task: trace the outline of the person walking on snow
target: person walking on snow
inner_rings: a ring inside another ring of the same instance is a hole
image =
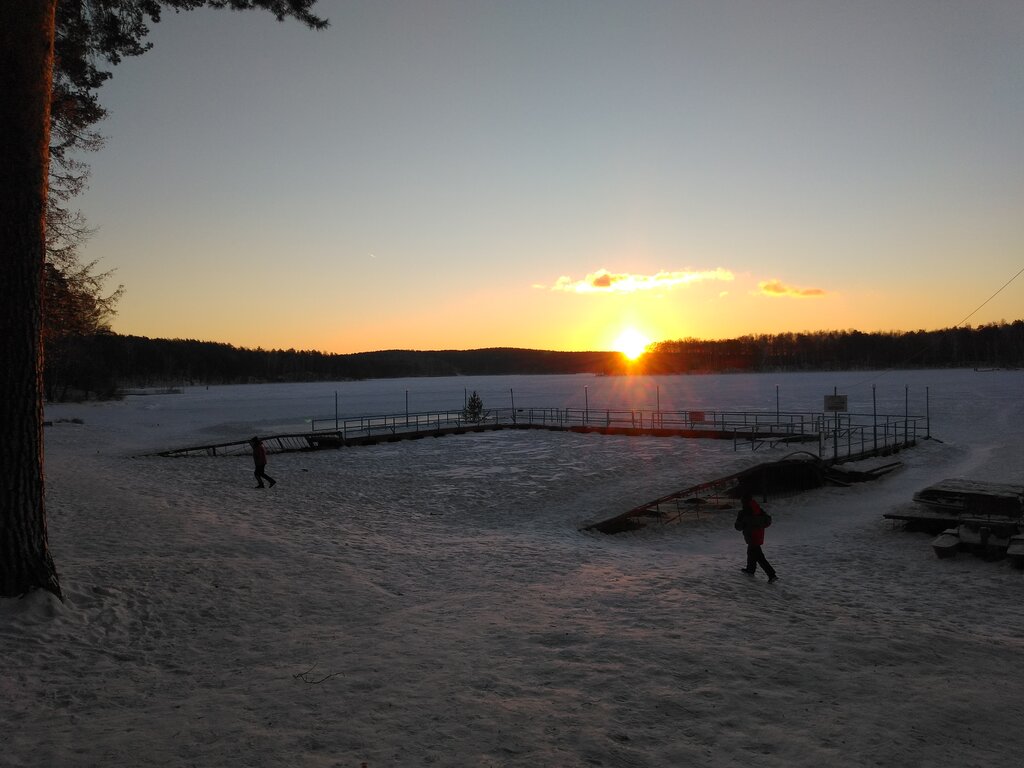
[[[746,575],[753,576],[759,563],[767,575],[769,583],[776,581],[778,577],[775,570],[766,558],[762,550],[762,546],[764,542],[765,528],[771,524],[771,516],[765,513],[758,503],[754,500],[750,491],[743,489],[741,497],[741,507],[734,526],[737,530],[742,532],[747,546],[747,562],[746,567],[741,569]]]
[[[275,480],[265,473],[265,469],[267,462],[267,456],[265,448],[258,436],[254,436],[250,441],[255,468],[254,474],[258,484],[255,488],[264,488],[264,480],[268,481],[271,488],[276,484]]]

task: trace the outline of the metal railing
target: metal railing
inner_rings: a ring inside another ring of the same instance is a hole
[[[341,418],[325,417],[309,419],[312,434],[333,433],[345,439],[389,434],[394,435],[409,433],[434,432],[444,429],[496,426],[502,423],[493,411],[487,412],[478,420],[467,419],[462,411],[438,411],[414,413],[373,415]]]
[[[689,434],[732,438],[736,450],[749,445],[753,450],[783,442],[818,442],[818,455],[823,458],[850,457],[871,452],[883,452],[915,444],[921,435],[925,417],[843,413],[837,415],[820,412],[739,411],[700,410],[670,411],[649,409],[543,408],[507,408],[488,409],[479,419],[469,419],[463,410],[453,410],[346,417],[317,417],[309,420],[312,435],[332,434],[344,441],[382,436],[405,436],[429,433],[510,427],[536,427],[558,429],[586,429],[629,432]]]
[[[883,453],[914,445],[920,439],[930,436],[926,417],[859,414],[843,413],[824,417],[819,430],[819,454],[820,458],[837,460],[842,457],[848,458],[875,453]]]
[[[688,430],[729,432],[770,431],[788,434],[805,434],[816,431],[821,422],[821,414],[791,413],[762,413],[738,411],[668,411],[641,409],[520,408],[499,408],[486,411],[480,419],[468,419],[462,410],[455,410],[346,417],[317,417],[309,420],[311,431],[339,433],[344,437],[407,432],[430,431],[446,428],[523,425],[561,428],[582,427],[647,430]]]

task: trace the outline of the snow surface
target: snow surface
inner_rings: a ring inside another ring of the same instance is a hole
[[[0,765],[9,766],[618,766],[987,766],[1019,764],[1024,757],[1024,576],[1005,562],[935,558],[926,535],[906,533],[881,518],[925,486],[948,477],[1024,483],[1024,372],[923,371],[911,372],[636,378],[578,376],[426,379],[307,385],[188,388],[181,394],[132,397],[117,403],[50,406],[46,433],[47,497],[51,546],[67,597],[64,604],[42,592],[0,604]],[[333,414],[336,391],[343,416],[404,411],[406,392],[414,410],[461,407],[466,389],[480,391],[486,406],[562,406],[766,409],[819,410],[825,394],[849,393],[852,409],[871,412],[873,391],[881,413],[930,412],[932,439],[899,455],[905,467],[877,482],[772,499],[765,551],[782,578],[774,585],[739,573],[745,551],[728,512],[708,513],[681,523],[613,536],[579,532],[580,524],[753,463],[781,458],[789,449],[734,451],[731,442],[507,431],[269,457],[276,488],[255,491],[249,457],[138,458],[151,450],[300,429],[305,419]]]

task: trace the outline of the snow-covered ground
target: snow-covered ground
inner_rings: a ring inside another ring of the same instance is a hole
[[[981,766],[1014,765],[1024,759],[1024,576],[1005,562],[934,558],[925,535],[905,533],[881,518],[916,490],[949,476],[1024,483],[1024,372],[923,371],[913,372],[638,378],[568,376],[436,379],[214,388],[47,409],[47,498],[51,545],[67,598],[63,604],[42,593],[0,602],[0,766],[303,766]],[[852,409],[871,412],[873,393],[880,413],[930,413],[933,438],[900,455],[905,467],[877,482],[846,489],[827,488],[768,502],[774,518],[764,549],[782,577],[774,585],[742,575],[743,543],[727,511],[615,537],[579,532],[580,524],[758,461],[781,458],[787,449],[735,452],[730,442],[504,431],[321,452],[272,455],[267,471],[279,481],[275,489],[254,490],[249,458],[137,458],[151,450],[300,429],[305,419],[333,415],[336,392],[342,415],[413,411],[460,407],[466,390],[478,390],[488,406],[606,407],[821,410],[823,394],[848,393]]]

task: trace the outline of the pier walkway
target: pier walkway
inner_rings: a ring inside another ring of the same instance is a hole
[[[797,442],[807,451],[833,463],[889,453],[915,444],[918,439],[929,436],[926,417],[844,413],[704,410],[669,411],[645,409],[501,408],[486,411],[480,420],[467,420],[462,410],[346,417],[309,418],[303,430],[260,436],[268,452],[304,451],[369,445],[386,442],[507,429],[535,429],[618,435],[732,440],[735,450],[756,450]],[[248,435],[234,441],[182,447],[159,451],[152,455],[169,457],[250,455]]]

